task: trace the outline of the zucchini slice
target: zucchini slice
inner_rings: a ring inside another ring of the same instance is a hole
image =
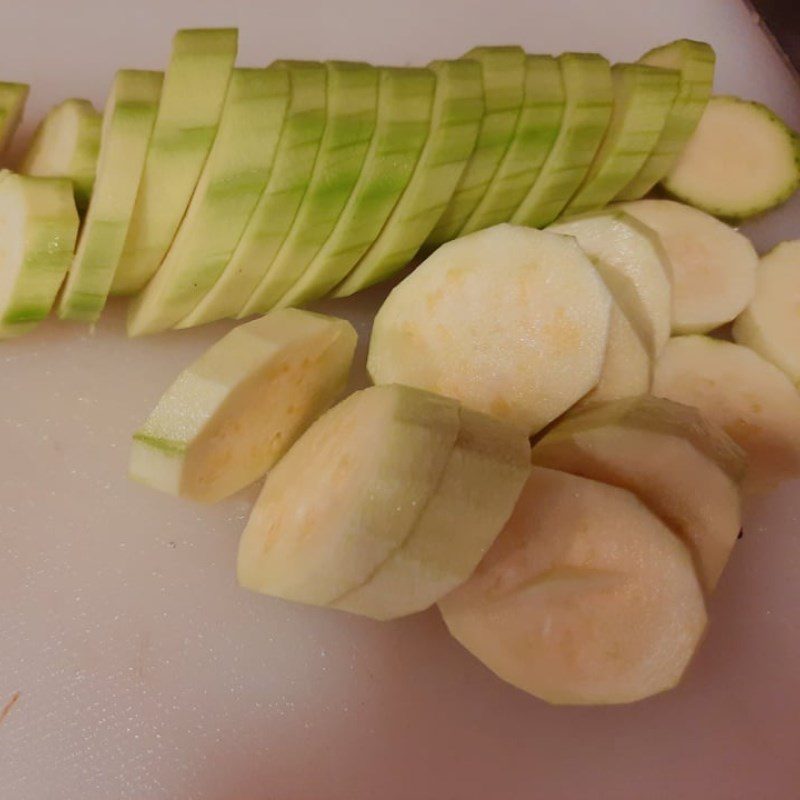
[[[750,241],[736,230],[701,210],[674,201],[653,199],[621,204],[620,208],[653,230],[660,240],[670,265],[672,281],[672,333],[701,333],[711,331],[732,320],[746,307],[754,295],[758,257]]]
[[[663,188],[672,196],[716,216],[733,220],[744,219],[761,213],[786,201],[800,187],[800,161],[796,153],[795,134],[765,105],[731,96],[716,96],[711,98],[696,129],[677,162],[662,181]]]
[[[289,84],[286,70],[265,68],[255,69],[235,68],[232,73],[220,116],[218,131],[187,209],[176,235],[155,275],[129,306],[127,329],[130,336],[157,332],[172,327],[189,313],[221,275],[268,180],[279,141],[288,102]]]
[[[113,294],[131,294],[140,290],[157,270],[182,220],[217,132],[220,115],[237,51],[238,33],[235,29],[185,29],[175,33],[170,61],[164,77],[163,89],[124,249],[113,283]]]
[[[270,472],[240,540],[238,560],[238,581],[246,588],[290,600],[325,606],[364,583],[407,539],[441,478],[459,430],[459,403],[411,387],[394,385],[373,387],[354,393],[317,420]]]
[[[140,429],[134,434],[130,462],[130,477],[153,488],[197,501],[216,502],[247,486],[268,471],[314,419],[336,399],[346,384],[356,342],[356,333],[347,321],[289,308],[269,314],[232,330],[178,376]]]
[[[800,476],[800,395],[794,385],[780,370],[747,347],[703,336],[684,336],[672,339],[656,365],[653,388],[655,395],[698,408],[707,419],[723,428],[746,453],[748,466],[743,486],[748,493],[767,492],[783,481]]]
[[[392,291],[375,317],[367,367],[376,383],[405,383],[456,398],[466,406],[501,418],[533,434],[564,412],[598,383],[604,362],[610,319],[611,297],[598,273],[572,238],[503,223],[444,244]]]
[[[104,308],[125,243],[161,93],[163,74],[157,71],[120,70],[116,75],[104,109],[100,150],[93,189],[66,284],[59,303],[58,313],[61,318],[91,322],[96,321]]]
[[[510,520],[470,580],[438,602],[445,622],[456,639],[502,679],[553,704],[604,704],[632,702],[672,688],[678,683],[701,639],[707,620],[703,595],[688,549],[634,494],[623,489],[554,470],[534,467]]]
[[[71,183],[66,179],[28,176],[2,171],[0,175],[0,288],[0,339],[15,337],[30,330],[49,314],[70,263],[78,231],[79,221]]]
[[[51,109],[37,129],[19,170],[23,174],[68,178],[73,183],[78,210],[83,211],[88,205],[95,179],[101,137],[102,117],[88,100],[78,99],[68,99]]]

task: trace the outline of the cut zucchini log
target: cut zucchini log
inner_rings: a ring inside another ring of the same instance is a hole
[[[757,275],[756,294],[750,304],[737,319],[733,327],[733,336],[736,341],[749,347],[777,366],[800,388],[800,239],[781,243],[761,259]]]
[[[672,688],[679,682],[702,636],[707,621],[703,596],[689,553],[681,541],[629,491],[550,469],[534,467],[511,519],[471,579],[439,602],[445,623],[455,638],[503,680],[553,704],[604,704],[632,702]]]
[[[52,177],[63,177],[72,181],[78,209],[82,211],[88,205],[95,179],[101,136],[102,117],[88,100],[78,99],[67,99],[50,110],[35,132],[32,142],[23,160],[19,171],[24,174]]]
[[[642,56],[640,62],[651,66],[678,70],[680,74],[680,87],[655,148],[638,173],[616,197],[620,200],[636,200],[647,194],[672,168],[695,130],[711,94],[715,67],[715,54],[713,48],[704,42],[682,39],[654,49]]]
[[[30,85],[19,83],[0,82],[0,156],[6,150],[21,120],[29,92]]]
[[[130,463],[130,476],[148,486],[165,492],[203,502],[216,502],[247,486],[269,470],[315,418],[333,402],[346,386],[356,341],[355,331],[347,321],[289,309],[275,312],[234,329],[179,375],[134,437]]]
[[[475,145],[484,109],[483,90],[480,66],[472,60],[433,61],[428,67],[436,74],[436,87],[433,101],[430,132],[410,182],[378,236],[356,266],[333,293],[336,297],[348,296],[390,276],[411,260],[427,238],[453,194]]]
[[[327,120],[310,183],[289,232],[271,263],[262,265],[262,279],[240,312],[240,318],[272,309],[304,272],[333,230],[358,180],[375,129],[376,119],[379,70],[366,64],[353,62],[327,62]]]
[[[671,269],[665,252],[656,233],[631,216],[620,211],[609,211],[575,218],[549,226],[548,231],[575,237],[581,248],[589,256],[619,305],[645,343],[651,357],[656,358],[669,339],[671,327]]]
[[[619,63],[611,67],[614,95],[612,112],[608,128],[591,165],[581,184],[564,209],[566,215],[578,214],[601,208],[611,202],[638,172],[654,149],[679,89],[679,72],[640,64]]]
[[[375,318],[367,366],[376,383],[405,383],[456,398],[465,405],[505,420],[533,434],[561,414],[597,384],[603,366],[610,319],[611,296],[589,260],[571,238],[503,223],[443,245],[392,291]]]
[[[132,70],[122,70],[117,73],[104,109],[100,150],[93,190],[78,241],[78,245],[60,301],[58,311],[60,318],[93,322],[97,320],[105,305],[125,243],[158,106],[163,78],[160,72]]]
[[[800,476],[800,396],[796,388],[781,371],[748,348],[725,341],[699,336],[685,336],[671,340],[656,366],[652,393],[698,408],[707,419],[722,427],[745,452],[748,459],[748,469],[743,485],[747,492],[756,493],[770,490],[783,481]]]
[[[533,463],[624,488],[634,493],[681,537],[694,557],[703,583],[708,591],[713,590],[723,570],[741,528],[741,502],[739,485],[745,469],[745,454],[720,428],[705,421],[696,409],[653,397],[642,397],[606,404],[568,417],[549,431],[536,445],[532,452]]]
[[[290,229],[309,185],[326,123],[326,97],[327,71],[323,62],[277,61],[271,67],[287,70],[290,84],[290,100],[286,118],[269,180],[222,275],[194,308],[176,327],[185,328],[224,318],[236,317],[247,303],[281,246]]]
[[[734,319],[748,304],[754,296],[758,257],[750,241],[740,233],[703,211],[670,200],[643,200],[622,204],[620,208],[654,230],[665,249],[672,273],[672,333],[700,333],[710,331]]]
[[[417,612],[429,607],[470,576],[510,516],[530,471],[530,449],[527,437],[519,430],[483,414],[462,408],[458,436],[434,493],[425,506],[412,532],[400,548],[385,561],[365,584],[332,603],[333,607],[379,619],[389,619]]]
[[[458,435],[459,409],[457,402],[409,387],[383,385],[356,392],[317,420],[270,472],[242,536],[238,556],[238,582],[246,588],[290,600],[319,605],[327,605],[364,583],[407,539],[440,480]]]
[[[525,66],[524,97],[513,138],[496,172],[479,203],[460,232],[461,235],[508,221],[519,206],[538,177],[559,132],[564,111],[565,98],[561,73],[557,60],[550,56],[528,55]]]
[[[269,177],[282,129],[289,96],[289,82],[286,69],[237,69],[232,71],[220,118],[218,131],[180,227],[156,274],[129,306],[128,335],[135,336],[168,329],[183,319],[214,284],[226,267]]]
[[[427,244],[432,248],[457,237],[486,193],[499,166],[513,139],[524,98],[526,54],[519,46],[502,47],[476,47],[464,55],[464,59],[473,59],[481,64],[484,91],[485,109],[474,151],[464,170],[458,185],[449,204],[428,238]]]
[[[130,294],[139,291],[157,270],[182,220],[217,132],[218,123],[237,49],[237,31],[233,29],[180,30],[175,34],[171,59],[165,75],[162,94],[123,254],[114,279],[113,290],[114,294]]]
[[[565,53],[558,57],[565,93],[565,106],[560,129],[555,142],[546,159],[538,177],[511,219],[514,223],[536,227],[546,226],[558,217],[587,174],[607,129],[611,116],[613,100],[613,90],[610,65],[604,57],[594,54]]]
[[[71,184],[67,179],[24,176],[2,171],[0,177],[0,339],[10,338],[27,332],[48,315],[69,266],[78,230],[79,221]]]
[[[357,181],[332,233],[298,280],[278,301],[280,306],[301,305],[324,296],[348,274],[377,237],[407,185],[430,131],[432,103],[436,79],[429,69],[395,68],[381,68],[379,72],[377,121],[374,133]]]
[[[765,105],[729,96],[711,97],[693,135],[683,150],[678,160],[662,182],[664,189],[675,198],[720,217],[737,220],[753,216],[776,206],[788,199],[800,185],[800,165],[795,149],[794,133]]]

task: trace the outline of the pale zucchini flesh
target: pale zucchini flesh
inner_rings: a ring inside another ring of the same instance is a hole
[[[677,71],[639,64],[619,63],[611,67],[614,96],[612,111],[608,127],[587,174],[563,211],[565,215],[578,214],[604,207],[625,187],[646,161],[656,145],[679,89],[679,75]]]
[[[474,149],[484,109],[483,91],[480,66],[474,60],[433,61],[429,66],[436,76],[436,86],[433,100],[430,132],[410,181],[379,235],[354,268],[333,293],[336,297],[348,296],[390,276],[411,260],[425,241],[450,200],[468,160]]]
[[[678,683],[702,637],[707,621],[703,594],[686,547],[635,495],[623,489],[554,470],[534,467],[511,518],[471,579],[439,602],[444,621],[455,638],[499,677],[533,695],[554,704],[607,704],[632,702],[672,688]]]
[[[670,195],[718,217],[737,220],[754,216],[780,204],[789,198],[800,185],[800,162],[796,154],[794,133],[765,105],[731,96],[715,96],[710,99],[696,129],[662,184]]]
[[[750,241],[742,234],[705,212],[674,201],[653,199],[621,204],[620,208],[653,230],[660,239],[670,265],[672,282],[672,332],[676,334],[709,332],[734,319],[749,303],[755,292],[755,278],[759,259]]]
[[[721,427],[744,450],[747,457],[747,471],[742,487],[749,493],[759,493],[771,490],[780,483],[800,476],[800,394],[788,378],[776,367],[748,348],[725,341],[701,336],[683,336],[671,340],[656,366],[653,389],[655,395],[696,407],[707,419]]]
[[[610,121],[613,101],[613,90],[610,66],[607,60],[596,54],[565,53],[558,57],[565,94],[565,107],[558,135],[533,185],[511,218],[513,223],[535,227],[543,227],[551,223],[562,213],[565,206],[585,177],[593,161]]]
[[[800,239],[783,242],[761,258],[756,280],[756,293],[750,304],[735,321],[733,328],[733,337],[739,343],[747,346],[778,367],[800,388]]]
[[[121,69],[116,75],[104,109],[100,149],[93,189],[64,290],[60,299],[58,313],[61,318],[92,322],[98,319],[105,305],[125,243],[161,92],[163,74],[159,72]]]
[[[278,61],[271,66],[288,71],[290,87],[289,106],[268,183],[260,197],[222,274],[195,307],[175,327],[186,328],[220,319],[238,316],[256,289],[287,235],[310,182],[326,123],[326,102],[327,71],[324,63],[309,61]]]
[[[640,62],[648,65],[669,69],[676,69],[681,73],[679,90],[654,149],[637,174],[617,196],[618,200],[636,200],[647,194],[673,167],[698,124],[712,91],[716,57],[713,49],[708,43],[685,39],[681,39],[653,49],[641,57]]]
[[[392,291],[375,318],[367,366],[376,383],[405,383],[456,398],[466,406],[499,417],[533,434],[561,414],[597,384],[601,374],[609,328],[611,296],[589,260],[571,238],[503,223],[443,245]]]
[[[463,172],[450,202],[428,238],[427,245],[432,248],[457,237],[488,190],[496,172],[513,139],[524,97],[526,60],[526,54],[519,46],[501,47],[476,47],[465,54],[463,58],[477,60],[481,66],[484,90],[485,108],[475,148]]]
[[[666,400],[648,396],[604,404],[580,413],[571,414],[549,431],[534,447],[532,457],[535,464],[621,487],[633,492],[683,540],[692,554],[704,586],[709,592],[716,586],[741,529],[741,502],[739,484],[745,469],[745,455],[721,429],[705,420],[696,409]]]
[[[232,72],[219,120],[218,131],[181,224],[157,272],[129,306],[127,332],[133,336],[165,330],[180,322],[214,284],[224,270],[268,180],[280,138],[289,96],[288,73],[282,69],[252,69],[236,68]]]
[[[327,62],[327,120],[310,181],[291,228],[271,262],[264,265],[261,280],[238,314],[240,318],[272,309],[304,272],[332,232],[358,180],[375,128],[376,120],[379,70],[369,65],[355,62]]]
[[[485,554],[511,514],[530,470],[530,446],[524,432],[481,413],[462,408],[458,435],[438,485],[422,512],[412,532],[400,548],[382,563],[368,581],[332,603],[333,607],[379,619],[390,619],[424,610],[467,579]]]
[[[537,179],[559,132],[564,111],[564,88],[558,61],[551,56],[528,55],[525,64],[524,96],[512,140],[483,196],[460,232],[461,235],[507,221],[511,218]]]
[[[71,184],[67,179],[18,175],[2,171],[0,175],[0,288],[0,339],[11,338],[27,332],[48,316],[68,268],[78,231],[79,221]]]
[[[431,109],[436,79],[431,70],[415,68],[381,68],[379,72],[377,116],[375,130],[358,179],[333,231],[303,273],[278,301],[279,306],[301,305],[324,296],[346,276],[376,239],[408,183],[430,131]]]
[[[38,127],[18,171],[24,174],[67,178],[73,183],[78,210],[83,211],[88,205],[95,179],[101,136],[102,116],[87,99],[68,99],[51,109]]]
[[[269,473],[240,541],[238,560],[238,580],[245,588],[286,599],[325,606],[368,580],[378,567],[406,541],[440,479],[455,442],[459,426],[459,411],[457,402],[406,386],[374,386],[351,395],[317,420]]]
[[[220,114],[237,51],[238,34],[235,29],[186,29],[175,33],[171,57],[164,79],[161,97],[124,250],[113,282],[113,294],[130,294],[139,291],[156,272],[181,222],[217,132]]]
[[[666,254],[656,233],[633,217],[618,210],[609,210],[601,213],[577,217],[557,223],[547,228],[552,232],[575,237],[579,245],[590,258],[622,310],[645,343],[650,356],[655,358],[670,338],[672,307],[671,268]]]
[[[134,436],[130,462],[130,477],[153,488],[201,502],[217,502],[255,481],[270,469],[302,433],[345,389],[356,341],[355,331],[347,321],[287,308],[235,328],[181,373]]]

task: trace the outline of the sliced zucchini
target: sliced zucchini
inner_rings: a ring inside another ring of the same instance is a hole
[[[204,502],[216,502],[236,492],[267,473],[303,432],[345,389],[356,343],[356,333],[348,321],[292,309],[272,313],[233,329],[178,376],[140,429],[134,434],[130,462],[130,477],[160,491]]]
[[[286,69],[236,69],[232,71],[220,118],[218,131],[182,222],[157,272],[129,306],[127,328],[130,336],[157,332],[172,327],[187,315],[223,272],[268,180],[279,141],[289,97],[289,83]]]
[[[558,57],[565,93],[565,107],[558,135],[535,182],[511,218],[513,223],[538,227],[546,226],[558,217],[588,172],[609,124],[613,101],[613,90],[610,65],[604,57],[594,54],[565,53]]]
[[[430,131],[432,103],[436,79],[429,69],[395,68],[381,68],[379,72],[377,117],[375,130],[357,181],[333,231],[299,278],[278,301],[280,306],[301,305],[324,296],[346,276],[377,237],[407,185]]]
[[[460,235],[509,221],[537,179],[560,130],[565,101],[563,83],[558,61],[551,56],[528,55],[525,64],[524,96],[513,138],[482,198],[460,231]]]
[[[745,452],[748,460],[748,468],[743,485],[746,491],[753,493],[768,491],[783,481],[800,476],[800,394],[788,378],[777,368],[748,348],[725,341],[701,336],[683,336],[671,340],[656,366],[653,388],[653,394],[698,408],[707,419],[723,428]]]
[[[430,132],[410,182],[378,236],[356,266],[333,293],[336,297],[348,296],[390,276],[412,259],[430,233],[453,194],[467,162],[474,149],[484,108],[481,69],[477,62],[462,59],[450,61],[434,61],[428,67],[436,74],[436,87],[433,101]]]
[[[392,291],[375,318],[367,366],[376,383],[403,383],[454,397],[469,407],[511,422],[529,433],[536,432],[574,404],[599,381],[606,349],[611,305],[610,295],[588,258],[571,238],[503,223],[443,245]]]
[[[712,91],[715,66],[715,54],[713,48],[706,43],[685,39],[681,39],[653,49],[640,58],[640,62],[651,66],[678,70],[680,74],[680,87],[655,148],[638,173],[616,197],[620,200],[636,200],[647,194],[672,169],[699,122]]]
[[[217,132],[220,114],[237,51],[238,35],[236,29],[179,30],[174,36],[172,54],[164,79],[163,89],[123,253],[114,277],[113,290],[114,294],[131,294],[140,290],[157,270],[182,220]]]
[[[526,54],[522,48],[514,46],[501,47],[475,47],[463,56],[481,64],[485,103],[485,109],[474,151],[467,164],[449,204],[428,237],[427,245],[432,248],[457,237],[486,193],[497,170],[513,139],[524,97]]]
[[[104,109],[100,149],[93,190],[65,287],[60,300],[58,312],[61,318],[93,322],[98,319],[106,302],[125,242],[160,98],[163,76],[160,72],[121,69],[116,75]]]
[[[0,339],[10,338],[27,332],[48,315],[68,268],[77,235],[79,221],[71,184],[67,179],[18,175],[3,170],[0,177]]]
[[[642,200],[618,206],[656,232],[664,248],[671,268],[672,284],[672,333],[700,333],[713,330],[734,319],[748,304],[754,296],[758,257],[750,241],[740,233],[703,211],[669,200]]]
[[[0,156],[6,150],[21,120],[29,92],[29,85],[21,83],[0,82]]]
[[[174,327],[185,328],[228,317],[236,317],[250,298],[279,249],[291,227],[310,181],[326,122],[326,95],[327,71],[324,63],[308,61],[277,61],[272,67],[287,70],[290,84],[290,101],[275,159],[268,182],[222,274],[191,312]]]
[[[77,208],[82,212],[88,205],[95,179],[101,136],[102,116],[87,99],[68,99],[51,109],[37,129],[19,170],[23,174],[69,178],[73,183]]]
[[[502,679],[553,704],[604,704],[632,702],[672,688],[678,683],[702,637],[707,621],[703,595],[687,548],[634,494],[623,489],[554,470],[534,467],[510,520],[471,579],[439,602],[445,623],[456,639]]]
[[[564,209],[564,214],[577,214],[601,208],[611,202],[638,172],[655,147],[678,91],[680,78],[678,71],[638,64],[619,63],[611,67],[614,97],[609,125],[592,163],[581,184]]]
[[[733,336],[736,341],[749,347],[777,366],[800,388],[800,239],[781,243],[761,259],[757,274],[756,293],[750,304],[735,321],[733,328]]]
[[[461,408],[460,428],[455,443],[435,491],[425,506],[412,532],[399,549],[380,565],[368,581],[332,603],[333,607],[379,619],[391,619],[426,609],[468,578],[485,554],[511,514],[530,471],[530,448],[527,437],[519,430],[478,412]]]
[[[800,187],[800,161],[796,155],[794,133],[772,111],[762,104],[730,96],[717,96],[710,99],[694,133],[661,185],[670,195],[716,216],[736,220],[754,216],[782,203]]]
[[[634,493],[681,537],[694,557],[704,586],[711,592],[717,583],[741,529],[741,502],[739,485],[745,469],[745,454],[719,427],[705,421],[697,410],[666,400],[647,396],[614,402],[568,416],[549,431],[534,447],[532,457],[535,464],[621,487]]]
[[[370,65],[352,62],[327,62],[327,121],[310,181],[291,228],[271,262],[262,264],[260,282],[240,310],[239,317],[267,311],[274,306],[301,276],[332,232],[357,182],[375,129],[379,71]]]
[[[299,602],[327,605],[368,580],[379,566],[405,542],[439,482],[455,442],[459,426],[459,410],[457,402],[412,388],[394,385],[368,388],[352,395],[317,420],[296,443],[269,474],[239,543],[238,582],[248,589]]]
[[[622,310],[644,341],[651,356],[655,358],[668,342],[671,326],[671,269],[665,252],[656,233],[631,216],[618,210],[609,210],[601,213],[574,218],[549,226],[548,231],[575,237],[579,245],[590,258]]]

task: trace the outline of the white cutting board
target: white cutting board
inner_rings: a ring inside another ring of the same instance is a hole
[[[797,483],[755,507],[711,608],[711,631],[681,688],[630,708],[553,709],[501,683],[449,639],[435,611],[387,625],[247,594],[235,587],[233,555],[254,491],[211,509],[176,501],[130,483],[125,476],[129,436],[176,373],[228,327],[224,325],[130,342],[122,334],[121,307],[115,304],[94,333],[69,324],[49,324],[29,337],[0,346],[0,707],[17,698],[0,725],[0,800],[650,800],[796,800],[800,795],[800,502]],[[267,0],[6,2],[0,26],[0,77],[33,83],[26,131],[49,105],[68,96],[87,96],[101,104],[115,67],[164,68],[173,30],[181,26],[239,25],[242,64],[263,64],[277,57],[350,58],[404,64],[457,55],[474,44],[519,43],[531,51],[598,50],[615,59],[632,59],[649,47],[680,36],[708,39],[719,52],[718,89],[764,100],[800,128],[800,91],[744,10],[734,0],[560,0],[550,3],[527,0]],[[760,248],[800,233],[800,197],[753,228]],[[378,292],[329,309],[357,320],[364,345]]]

